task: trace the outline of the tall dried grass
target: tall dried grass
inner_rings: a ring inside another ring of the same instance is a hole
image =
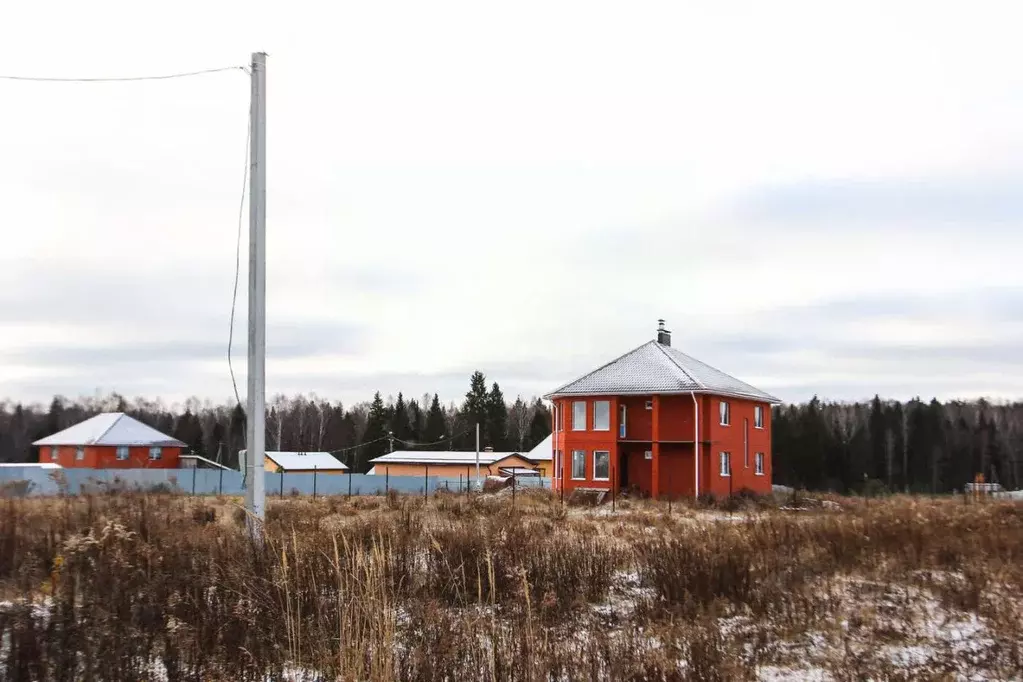
[[[301,669],[309,680],[430,680],[755,679],[760,666],[791,664],[790,643],[811,632],[832,633],[851,650],[853,630],[833,626],[848,607],[849,577],[923,591],[951,610],[969,612],[988,623],[992,641],[976,666],[995,671],[1023,669],[1020,599],[1023,589],[1023,510],[1019,505],[902,498],[866,505],[840,500],[847,509],[791,514],[774,510],[722,518],[645,503],[616,516],[601,509],[570,514],[548,496],[528,494],[516,498],[440,495],[426,504],[421,498],[282,500],[270,504],[263,543],[248,540],[233,502],[144,495],[0,500],[0,630],[0,677],[11,680],[290,679]],[[899,677],[906,667],[869,653],[834,662],[833,674]],[[879,619],[861,636],[882,637]]]

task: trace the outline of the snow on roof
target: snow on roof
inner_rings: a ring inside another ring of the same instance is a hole
[[[553,434],[549,435],[530,451],[527,454],[528,459],[536,461],[549,461],[553,460],[552,447]]]
[[[386,463],[395,464],[455,464],[474,465],[476,461],[476,451],[469,452],[457,451],[396,451],[369,461],[376,464]],[[484,465],[489,465],[512,456],[525,457],[521,452],[503,452],[479,451],[479,464]]]
[[[80,446],[96,445],[101,446],[156,446],[185,447],[186,444],[154,429],[123,413],[102,413],[57,433],[34,442],[35,446],[69,445]]]
[[[693,392],[757,399],[772,403],[780,403],[777,398],[687,355],[676,349],[654,341],[650,341],[548,394],[547,398],[569,396],[688,393]]]
[[[294,470],[346,470],[349,469],[329,452],[298,452],[266,451],[266,456],[285,471]]]

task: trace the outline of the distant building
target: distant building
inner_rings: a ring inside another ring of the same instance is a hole
[[[160,432],[123,413],[102,413],[60,432],[34,442],[33,445],[39,448],[39,462],[57,464],[64,468],[123,469],[159,468],[168,469],[178,468],[180,456],[185,443]]]
[[[265,453],[264,468],[266,472],[308,473],[335,474],[345,474],[349,469],[329,452],[293,452],[269,451]]]
[[[671,334],[660,320],[656,338],[548,394],[554,413],[553,453],[556,488],[633,489],[651,496],[704,494],[726,495],[745,488],[761,493],[771,493],[771,406],[780,400],[671,347]]]
[[[369,473],[377,475],[406,476],[435,476],[445,478],[476,477],[476,453],[460,451],[396,451],[369,461],[373,466]],[[527,455],[517,452],[496,452],[489,450],[479,452],[480,476],[500,475],[501,469],[537,469],[536,463],[529,460]]]
[[[536,446],[525,455],[533,463],[539,471],[541,477],[550,477],[553,473],[553,434],[550,434]]]

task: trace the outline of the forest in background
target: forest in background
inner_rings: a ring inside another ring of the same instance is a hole
[[[780,484],[847,493],[898,491],[943,493],[962,489],[978,472],[1010,489],[1019,489],[1023,475],[1023,403],[994,403],[987,401],[894,401],[877,398],[864,403],[812,401],[775,407],[772,414],[773,481]],[[382,397],[378,391],[371,401],[349,405],[312,395],[276,396],[267,403],[267,450],[329,451],[358,473],[368,470],[368,461],[393,449],[473,450],[475,443],[475,424],[481,424],[481,446],[500,451],[528,451],[551,432],[550,410],[539,398],[517,398],[509,404],[496,381],[489,384],[484,374],[477,371],[470,377],[468,390],[462,402],[442,404],[437,395]],[[140,398],[129,401],[115,394],[103,397],[70,399],[57,396],[46,406],[0,401],[0,462],[37,461],[31,443],[104,411],[122,411],[186,443],[192,452],[235,468],[239,450],[244,447],[245,419],[242,406],[190,399],[178,407]]]

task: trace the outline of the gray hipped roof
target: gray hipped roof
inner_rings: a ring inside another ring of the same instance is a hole
[[[553,391],[545,397],[552,398],[568,396],[668,394],[693,392],[747,398],[773,403],[782,402],[773,396],[687,355],[673,348],[654,341],[650,341],[583,376]]]
[[[39,446],[154,446],[185,447],[186,444],[152,428],[123,413],[102,413],[48,437],[35,441],[32,445]]]

